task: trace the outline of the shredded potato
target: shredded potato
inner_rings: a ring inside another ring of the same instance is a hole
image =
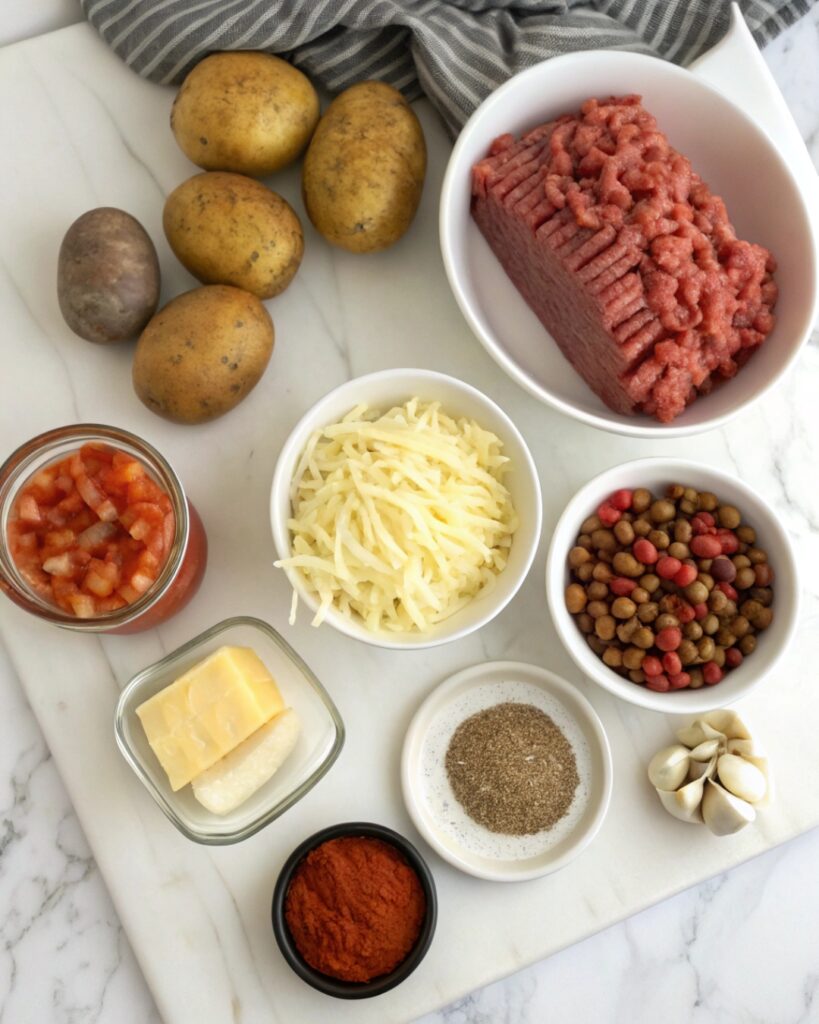
[[[500,439],[468,418],[453,419],[442,412],[439,404],[414,398],[382,415],[360,404],[339,422],[316,431],[308,440],[291,482],[291,555],[274,565],[299,572],[320,603],[312,625],[320,625],[331,605],[346,617],[360,619],[370,631],[404,632],[425,631],[457,612],[481,591],[492,586],[506,562],[518,521],[509,492],[502,482],[507,466]],[[294,622],[297,603],[295,593],[289,621]]]

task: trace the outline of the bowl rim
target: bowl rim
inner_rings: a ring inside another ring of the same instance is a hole
[[[346,636],[372,646],[393,650],[417,650],[433,648],[461,639],[482,628],[499,615],[514,598],[529,575],[539,546],[542,528],[542,493],[538,472],[527,442],[509,415],[491,398],[475,386],[449,374],[423,368],[395,367],[376,371],[346,380],[323,395],[307,409],[290,431],[279,452],[272,480],[269,505],[272,535],[278,558],[288,557],[290,553],[290,535],[278,509],[279,494],[289,492],[291,478],[286,477],[286,466],[295,451],[298,456],[308,436],[308,424],[322,408],[349,391],[355,405],[354,393],[360,386],[372,383],[391,382],[398,384],[405,379],[421,379],[432,383],[441,382],[467,394],[490,411],[502,424],[507,434],[519,447],[523,457],[519,469],[533,491],[535,515],[527,552],[517,582],[500,602],[489,601],[485,613],[471,624],[425,639],[409,640],[395,639],[386,634],[369,633],[356,622],[349,622],[331,607],[327,611],[324,622]],[[291,586],[298,594],[299,601],[314,613],[318,607],[316,599],[305,587],[298,573],[288,567],[284,571]],[[530,533],[521,524],[512,543]],[[461,609],[441,625],[443,629],[466,609]]]
[[[391,828],[373,822],[357,821],[339,823],[322,828],[300,842],[284,862],[274,887],[271,908],[272,924],[275,940],[284,959],[295,973],[305,982],[324,994],[343,999],[356,999],[367,998],[385,993],[400,984],[419,966],[430,946],[436,929],[438,908],[437,893],[433,874],[416,847],[405,837]],[[344,837],[364,837],[380,839],[397,849],[405,858],[418,877],[425,894],[426,908],[423,923],[415,944],[403,960],[390,972],[366,982],[348,982],[326,975],[307,964],[299,952],[287,926],[284,910],[285,899],[294,871],[309,852],[329,840]]]
[[[543,666],[514,660],[500,660],[480,663],[466,667],[447,677],[430,692],[417,709],[406,731],[401,754],[401,785],[404,804],[415,827],[437,854],[462,872],[486,881],[513,883],[533,880],[558,871],[582,853],[598,834],[607,816],[613,791],[614,773],[611,746],[604,726],[592,703],[577,686]],[[438,838],[434,831],[429,828],[420,808],[421,801],[415,782],[413,747],[423,738],[425,721],[442,697],[465,682],[472,680],[477,684],[482,674],[491,671],[508,673],[523,672],[537,676],[546,691],[555,694],[573,720],[582,718],[591,728],[597,742],[603,766],[599,806],[589,824],[562,855],[543,866],[512,874],[479,866],[458,855]],[[575,703],[580,711],[578,716],[567,703]]]
[[[340,755],[346,739],[346,730],[340,713],[328,691],[295,649],[269,624],[254,616],[233,616],[216,623],[137,672],[122,689],[116,705],[114,717],[114,733],[117,746],[121,754],[164,815],[188,840],[207,846],[226,846],[245,840],[265,828],[305,796],[330,770]],[[236,627],[246,627],[263,633],[298,669],[323,703],[334,729],[333,743],[325,759],[290,793],[244,826],[221,832],[204,831],[193,827],[179,814],[174,805],[155,784],[146,770],[142,759],[132,747],[127,736],[125,720],[134,692],[138,691],[143,682],[172,663],[187,656],[206,643]]]
[[[563,646],[583,676],[621,700],[644,709],[665,714],[697,714],[723,707],[745,698],[771,676],[789,647],[798,628],[801,597],[798,567],[791,537],[762,496],[744,481],[717,467],[688,459],[659,457],[647,457],[613,465],[592,477],[571,496],[553,528],[545,566],[545,581],[547,604],[552,622]],[[563,598],[566,579],[565,558],[567,551],[557,552],[557,540],[564,525],[570,521],[580,526],[583,507],[594,508],[601,498],[601,481],[613,471],[638,470],[647,476],[654,472],[663,472],[683,480],[686,471],[705,472],[728,481],[742,496],[754,513],[760,508],[768,526],[776,534],[793,580],[792,615],[785,622],[783,635],[765,671],[756,674],[746,681],[741,691],[727,700],[719,686],[679,691],[683,695],[696,693],[702,695],[698,702],[688,701],[685,706],[673,706],[673,694],[657,693],[623,680],[594,655],[587,658],[581,635],[566,609]]]
[[[486,351],[508,376],[541,402],[574,419],[601,430],[626,436],[657,439],[692,436],[721,426],[767,394],[793,366],[808,341],[819,314],[819,244],[815,225],[799,182],[767,133],[754,119],[711,83],[688,70],[654,56],[626,51],[595,49],[564,54],[546,59],[513,75],[491,93],[475,110],[461,130],[449,158],[441,188],[439,204],[439,243],[450,289],[470,329]],[[550,73],[571,64],[593,63],[603,57],[615,63],[650,64],[682,82],[695,80],[698,86],[716,96],[730,107],[733,114],[757,135],[761,144],[767,147],[795,195],[803,219],[808,226],[808,257],[814,270],[810,277],[814,282],[810,308],[804,320],[802,339],[782,365],[751,395],[727,411],[696,424],[680,425],[662,424],[637,416],[634,423],[615,420],[613,411],[590,412],[577,407],[572,401],[562,398],[534,380],[507,351],[502,342],[480,324],[462,290],[450,214],[460,182],[456,177],[456,165],[476,126],[484,115],[523,83],[542,76],[547,65]]]

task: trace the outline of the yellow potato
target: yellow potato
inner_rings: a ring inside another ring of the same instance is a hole
[[[192,424],[214,419],[235,407],[259,381],[268,363],[274,344],[274,328],[266,309],[254,295],[230,286],[213,285],[194,289],[175,298],[154,315],[140,337],[135,352],[132,375],[135,391],[143,403],[154,412],[176,422]]]
[[[211,54],[196,65],[184,80],[171,111],[171,128],[181,149],[196,164],[206,170],[226,170],[263,178],[291,163],[303,152],[319,119],[319,102],[317,93],[305,75],[280,58],[260,52],[235,51]]]
[[[314,226],[331,243],[356,253],[380,250],[394,244],[409,228],[420,201],[426,169],[426,148],[422,129],[412,109],[400,93],[384,82],[363,82],[350,87],[333,101],[320,121],[311,141],[303,164],[302,187],[306,209]]]
[[[195,176],[178,186],[166,200],[163,216],[163,225],[169,244],[182,264],[203,283],[231,284],[244,289],[263,299],[278,295],[290,284],[301,262],[304,246],[301,224],[296,214],[283,198],[256,180],[237,174],[221,172],[206,172]]]

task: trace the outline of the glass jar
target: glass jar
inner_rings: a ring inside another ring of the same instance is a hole
[[[135,633],[158,626],[184,607],[197,591],[204,575],[207,559],[207,540],[200,517],[188,500],[178,476],[164,457],[150,444],[124,429],[100,424],[79,424],[58,428],[38,435],[17,449],[0,467],[0,589],[19,606],[40,618],[66,628],[88,632],[115,633]],[[36,472],[71,455],[88,442],[104,444],[119,449],[141,462],[149,474],[170,499],[175,519],[174,537],[159,575],[143,595],[124,607],[89,618],[78,618],[36,593],[23,578],[16,566],[9,547],[8,534],[9,518],[19,492]]]

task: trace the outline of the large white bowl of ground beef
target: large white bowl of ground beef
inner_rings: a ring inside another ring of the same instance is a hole
[[[769,139],[747,114],[689,72],[655,58],[623,52],[595,51],[554,58],[520,73],[490,96],[467,123],[454,149],[442,189],[440,220],[442,252],[453,292],[474,333],[506,372],[543,401],[593,426],[636,436],[680,436],[713,428],[757,399],[783,374],[808,338],[817,308],[817,251],[808,213],[797,182]]]

